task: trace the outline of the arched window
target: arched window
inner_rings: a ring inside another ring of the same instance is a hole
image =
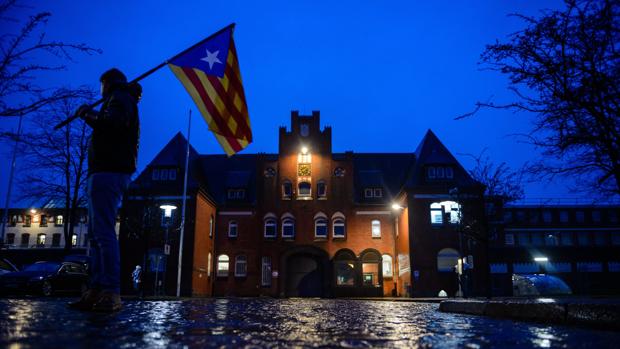
[[[392,278],[393,274],[393,270],[392,266],[393,266],[392,258],[389,254],[385,254],[383,255],[382,256],[382,272],[383,278]]]
[[[235,257],[235,277],[243,277],[247,276],[247,257],[244,255],[239,255]]]
[[[298,196],[301,197],[310,197],[311,195],[311,185],[310,183],[306,181],[301,181],[303,182],[299,182],[298,187]]]
[[[382,258],[380,254],[374,250],[367,250],[361,254],[360,258],[362,262],[362,285],[365,286],[377,287],[381,285],[382,280],[380,270],[382,266]]]
[[[355,255],[349,250],[344,249],[337,252],[334,257],[334,273],[336,281],[336,286],[340,287],[355,286],[356,274],[357,274],[356,269],[357,259]]]
[[[450,248],[444,248],[438,252],[437,259],[437,270],[440,272],[453,272],[456,265],[457,265],[459,257],[459,253],[457,250]]]
[[[327,231],[328,222],[327,217],[324,213],[320,212],[315,215],[314,219],[315,225],[315,238],[327,238]]]
[[[285,180],[282,184],[282,198],[285,199],[291,199],[292,197],[292,185],[290,181],[289,180]]]
[[[282,219],[282,237],[285,238],[294,238],[295,236],[295,222],[293,218],[287,217]]]
[[[238,235],[238,226],[236,221],[232,220],[233,221],[229,221],[228,226],[228,236],[232,238],[237,237]]]
[[[432,203],[430,206],[430,213],[431,223],[434,225],[440,225],[446,223],[455,224],[460,222],[460,206],[457,202],[451,201],[445,201],[438,203]]]
[[[334,238],[344,238],[346,234],[345,220],[345,216],[342,213],[338,212],[332,216],[332,226],[333,230],[332,233]]]
[[[209,277],[211,276],[212,264],[212,256],[211,252],[208,253],[207,264],[207,276]]]
[[[371,225],[371,233],[373,238],[380,238],[381,236],[381,225],[379,220],[372,220]]]
[[[226,277],[228,276],[229,268],[229,257],[226,255],[219,255],[217,261],[217,268],[216,275],[219,277]]]
[[[46,234],[38,234],[37,237],[37,246],[39,247],[43,247],[45,246],[46,238]]]
[[[317,183],[317,197],[320,198],[326,198],[327,195],[326,190],[326,184],[324,180],[319,180]]]
[[[277,234],[277,226],[276,215],[270,213],[264,216],[264,237],[267,238],[275,238]]]

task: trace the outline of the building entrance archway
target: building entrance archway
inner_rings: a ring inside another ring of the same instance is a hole
[[[309,246],[299,246],[291,249],[283,254],[281,258],[282,272],[282,278],[280,282],[281,295],[288,297],[328,297],[330,288],[329,263],[329,259],[326,252],[315,247]]]

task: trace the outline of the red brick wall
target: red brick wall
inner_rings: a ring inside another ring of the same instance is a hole
[[[212,216],[214,220],[213,227],[215,230],[216,216],[216,209],[214,204],[204,196],[198,194],[196,197],[196,213],[194,241],[193,247],[194,251],[193,256],[192,287],[192,295],[197,296],[212,296],[213,275],[214,275],[213,263],[215,259],[214,250],[214,236],[209,237],[210,221]],[[211,271],[209,276],[208,254],[211,253]]]

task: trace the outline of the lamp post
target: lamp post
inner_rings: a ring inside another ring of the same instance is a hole
[[[170,254],[169,235],[169,228],[171,224],[173,211],[178,207],[169,204],[165,204],[160,206],[163,211],[163,219],[165,223],[166,228],[164,242],[164,255],[168,256]],[[156,278],[156,283],[155,285],[157,291],[158,289],[158,278],[159,266],[161,258],[161,255],[158,255],[157,263]],[[165,265],[163,273],[162,282],[164,286],[165,291],[165,285],[167,270],[167,265]]]
[[[539,264],[542,272],[542,274],[546,274],[546,265],[548,261],[548,258],[543,256],[539,257],[536,257],[535,256],[534,261]]]

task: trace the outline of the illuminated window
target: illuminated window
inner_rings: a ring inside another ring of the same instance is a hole
[[[295,223],[293,219],[291,218],[284,218],[282,221],[282,237],[285,238],[294,238],[295,234]]]
[[[379,220],[372,220],[371,225],[371,233],[373,238],[377,238],[381,237],[381,225]]]
[[[235,277],[243,277],[247,276],[247,257],[244,255],[240,255],[235,257]]]
[[[324,217],[319,217],[315,219],[315,237],[320,238],[326,238],[327,236],[327,229],[328,222],[326,218]]]
[[[46,239],[46,235],[44,234],[38,234],[37,239],[37,246],[39,247],[43,247],[45,244]]]
[[[431,224],[436,225],[440,225],[444,223],[444,222],[448,223],[455,224],[460,222],[460,206],[458,203],[451,201],[445,201],[438,203],[432,203],[430,206],[430,212]]]
[[[56,223],[54,223],[58,226],[62,226],[63,224],[63,216],[61,215],[57,215],[56,218]]]
[[[214,217],[212,216],[210,216],[209,228],[209,232],[208,233],[210,238],[214,237],[213,236],[214,226]]]
[[[303,181],[298,184],[298,193],[299,197],[307,197],[311,196],[311,185],[309,182]]]
[[[450,248],[444,248],[438,252],[437,259],[437,270],[440,272],[453,272],[456,265],[457,265],[459,257],[459,253],[457,250]]]
[[[212,264],[212,255],[209,251],[207,261],[207,276],[209,277],[211,276]]]
[[[229,268],[229,257],[226,255],[219,255],[217,261],[217,268],[216,273],[217,277],[226,277],[228,276]]]
[[[77,246],[78,240],[78,236],[77,234],[73,234],[71,239],[71,243],[73,247]]]
[[[336,281],[336,286],[341,287],[346,287],[355,286],[356,274],[356,266],[357,262],[354,254],[347,250],[342,250],[337,252],[334,258],[334,273]]]
[[[361,256],[362,264],[362,285],[365,286],[376,287],[380,286],[382,280],[379,273],[380,267],[382,264],[382,257],[376,252],[372,251],[368,251]]]
[[[311,154],[312,153],[308,152],[305,154],[304,154],[300,152],[298,155],[298,163],[304,163],[308,164],[311,163]]]
[[[317,196],[320,198],[325,198],[326,196],[326,185],[324,181],[322,180],[320,180],[317,184]]]
[[[332,218],[333,236],[335,238],[344,238],[346,234],[345,223],[345,218],[343,214],[338,212],[339,213],[334,214]]]
[[[393,266],[392,258],[390,255],[384,254],[382,257],[382,274],[384,278],[392,278],[393,273],[392,264]]]
[[[267,238],[275,238],[277,234],[277,222],[275,218],[275,215],[271,214],[267,214],[264,220],[264,237]]]
[[[237,237],[238,235],[238,226],[236,221],[229,221],[228,226],[228,236],[231,237]]]
[[[285,199],[290,199],[292,196],[292,185],[290,181],[287,180],[283,182],[282,187],[282,197]]]

